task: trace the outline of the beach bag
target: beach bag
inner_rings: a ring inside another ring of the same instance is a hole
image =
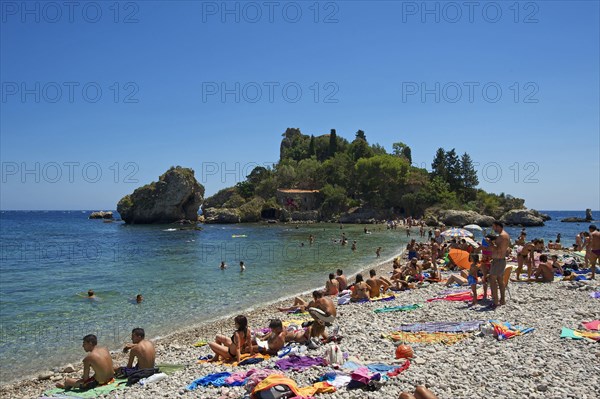
[[[289,386],[282,384],[278,384],[259,392],[257,397],[260,399],[288,399],[296,396],[296,395]]]
[[[325,353],[325,360],[327,364],[332,365],[339,365],[343,364],[343,353],[339,346],[334,343],[332,343],[327,346]]]

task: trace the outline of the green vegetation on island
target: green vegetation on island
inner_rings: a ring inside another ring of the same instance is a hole
[[[393,143],[391,154],[380,144],[370,144],[364,131],[358,129],[352,142],[337,135],[335,128],[328,134],[318,136],[302,134],[298,128],[288,128],[283,135],[280,147],[280,159],[272,168],[258,167],[252,170],[245,181],[220,191],[206,200],[203,207],[209,217],[220,209],[235,213],[228,222],[243,221],[277,218],[287,220],[295,213],[311,211],[313,216],[317,210],[319,220],[334,220],[353,208],[384,211],[391,215],[421,217],[432,211],[449,210],[470,211],[499,218],[509,210],[524,209],[524,200],[509,195],[488,193],[477,187],[479,183],[471,156],[465,152],[460,156],[454,148],[447,150],[440,147],[434,155],[430,171],[412,165],[411,148],[403,142]]]

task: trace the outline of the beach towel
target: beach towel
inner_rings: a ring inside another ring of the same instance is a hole
[[[168,375],[171,375],[178,371],[183,369],[187,366],[183,365],[177,364],[170,364],[164,363],[166,364],[158,364],[157,363],[156,368],[160,369],[160,372],[162,372]]]
[[[111,392],[116,390],[125,389],[126,385],[125,384],[127,380],[125,379],[117,379],[111,383],[106,385],[96,387],[92,389],[86,390],[72,389],[70,390],[58,388],[54,388],[44,392],[44,395],[55,398],[58,397],[83,398],[94,398],[98,397],[102,395],[107,395]]]
[[[222,372],[218,373],[213,373],[197,379],[188,385],[187,390],[193,390],[200,386],[204,387],[211,385],[218,387],[226,386],[227,384],[225,381],[226,378],[231,376],[231,373],[227,372]]]
[[[388,307],[386,306],[382,308],[375,309],[374,312],[377,313],[383,313],[401,311],[411,311],[422,307],[424,305],[416,304],[412,304],[410,305],[405,305],[392,307]]]
[[[593,331],[597,331],[600,330],[600,320],[596,320],[586,323],[582,323],[582,326],[587,330]]]
[[[296,382],[282,375],[278,374],[271,374],[264,379],[256,385],[252,391],[251,395],[251,399],[260,399],[260,392],[267,391],[271,388],[279,385],[288,387],[296,396],[303,397],[307,397],[311,396],[315,394],[318,389],[310,385],[310,387],[298,388]]]
[[[580,330],[575,330],[564,327],[562,327],[560,338],[567,338],[577,340],[585,339],[589,339],[600,343],[600,332]]]
[[[481,325],[485,321],[467,321],[463,322],[434,322],[418,323],[403,325],[398,328],[398,331],[409,332],[445,332],[450,333],[479,331]]]
[[[386,293],[388,294],[383,294],[377,297],[371,298],[370,299],[371,302],[386,301],[390,301],[395,299],[395,294],[391,293]]]
[[[248,361],[248,359],[259,358],[263,360],[269,359],[271,357],[267,354],[263,354],[257,353],[252,356],[251,357],[249,353],[245,353],[240,356],[241,361],[239,363],[230,358],[226,361],[222,361],[212,362],[212,364],[217,365],[221,365],[225,364],[234,367],[247,364],[251,364],[258,363],[258,361]],[[203,357],[196,362],[199,364],[204,364],[209,363],[211,358],[207,357]]]
[[[200,340],[193,344],[194,347],[201,347],[206,345],[209,343],[205,340]]]
[[[461,291],[456,293],[434,298],[427,299],[427,302],[442,300],[447,301],[472,301],[472,295],[471,291]],[[483,299],[483,290],[481,289],[477,291],[477,299],[479,300]],[[488,296],[491,296],[491,291],[488,290]]]
[[[523,335],[534,331],[534,328],[529,327],[523,327],[511,324],[507,322],[502,322],[495,320],[490,320],[490,322],[494,328],[495,334],[498,340],[505,340],[513,338],[513,337]]]
[[[291,370],[296,371],[302,371],[313,366],[324,366],[325,362],[323,358],[319,357],[299,356],[292,355],[285,358],[276,361],[275,363],[276,367],[283,371]]]
[[[433,333],[427,332],[406,332],[398,331],[382,336],[396,342],[407,343],[442,344],[449,345],[453,345],[470,336],[473,333],[453,333],[437,332]]]
[[[590,295],[591,297],[596,299],[600,299],[600,291],[598,291],[590,293]]]

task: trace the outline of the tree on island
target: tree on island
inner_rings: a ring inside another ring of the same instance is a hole
[[[392,145],[394,155],[399,157],[403,157],[407,159],[408,160],[410,164],[412,164],[412,160],[411,149],[409,146],[402,142],[397,142]]]
[[[333,157],[337,151],[337,136],[336,131],[335,129],[331,129],[330,133],[329,142],[328,157]]]

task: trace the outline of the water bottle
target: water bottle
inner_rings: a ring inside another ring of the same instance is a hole
[[[166,378],[168,376],[164,373],[157,373],[147,378],[141,379],[139,382],[139,384],[143,386],[148,384],[162,380]]]

